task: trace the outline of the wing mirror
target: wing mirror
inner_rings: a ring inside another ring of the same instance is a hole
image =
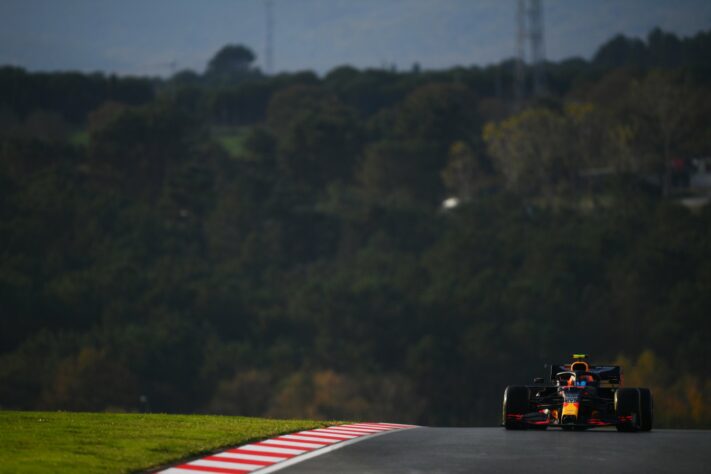
[[[534,384],[543,384],[544,382],[544,378],[540,377],[536,377],[538,378],[534,378],[533,381]]]

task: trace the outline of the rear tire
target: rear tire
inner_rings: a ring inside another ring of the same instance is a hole
[[[508,430],[522,430],[527,428],[526,424],[523,420],[523,416],[529,412],[530,401],[528,388],[524,386],[508,386],[504,392],[503,407],[502,414],[504,427]]]

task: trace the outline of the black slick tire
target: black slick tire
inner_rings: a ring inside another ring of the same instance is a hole
[[[653,426],[653,401],[651,391],[646,388],[639,388],[640,396],[640,406],[639,429],[641,431],[651,431]]]
[[[523,386],[508,386],[504,393],[502,416],[502,420],[504,427],[508,430],[521,430],[526,429],[526,424],[523,420],[523,416],[529,412],[529,391],[527,387]]]
[[[639,431],[645,423],[645,414],[642,410],[642,389],[636,388],[621,388],[615,392],[615,413],[617,416],[617,431],[626,432],[630,432]],[[651,397],[649,404],[651,408]]]

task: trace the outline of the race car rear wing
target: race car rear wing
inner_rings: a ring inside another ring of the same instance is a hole
[[[622,380],[622,370],[620,366],[594,366],[590,365],[588,371],[597,374],[600,378],[601,382],[606,382],[612,384],[620,384]],[[551,383],[555,381],[556,374],[571,370],[571,364],[550,364],[549,380]]]

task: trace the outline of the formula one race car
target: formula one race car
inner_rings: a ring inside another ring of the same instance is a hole
[[[505,389],[503,401],[503,424],[507,430],[524,429],[545,429],[549,427],[559,427],[565,430],[582,430],[594,427],[615,426],[618,431],[632,432],[637,431],[651,431],[653,421],[653,403],[650,390],[645,388],[622,388],[622,371],[620,366],[595,366],[589,365],[584,354],[574,354],[572,363],[547,365],[548,370],[547,378],[534,378],[534,385],[522,386],[510,386]]]

